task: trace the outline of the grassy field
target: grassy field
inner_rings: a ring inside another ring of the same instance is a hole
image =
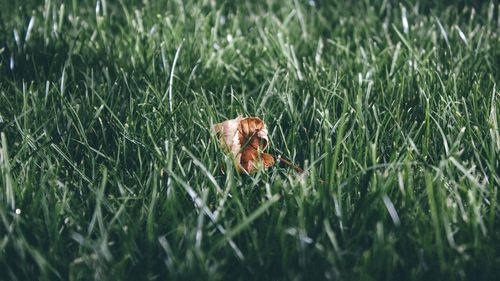
[[[499,136],[500,108],[500,5],[495,1],[355,1],[167,1],[75,1],[0,1],[0,280],[493,280],[500,275]],[[250,176],[236,173],[230,158],[223,154],[211,129],[214,124],[240,115],[261,117],[267,124],[270,139],[269,154],[285,157],[308,172],[300,175],[282,163]]]

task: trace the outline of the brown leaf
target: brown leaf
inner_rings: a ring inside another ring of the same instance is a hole
[[[243,118],[242,116],[238,116],[237,118],[225,121],[214,126],[214,130],[218,133],[221,145],[226,152],[231,154],[235,160],[238,171],[242,169],[248,173],[256,172],[261,169],[265,169],[275,164],[274,158],[269,154],[262,152],[267,148],[268,142],[268,134],[267,129],[264,123],[261,119],[254,117]]]

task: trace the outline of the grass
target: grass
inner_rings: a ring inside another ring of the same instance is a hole
[[[495,1],[459,2],[408,1],[398,4],[393,1],[229,1],[57,1],[1,1],[0,21],[0,280],[479,280],[493,280],[500,272],[499,150],[500,6]],[[236,174],[231,160],[221,152],[210,126],[239,114],[264,118],[270,133],[270,154],[283,156],[308,172],[302,176],[283,164],[250,176]]]

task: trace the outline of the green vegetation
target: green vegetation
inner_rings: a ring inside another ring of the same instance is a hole
[[[121,1],[0,0],[0,280],[493,280],[500,274],[499,137],[500,109],[500,7],[496,1],[407,1],[399,5],[393,1],[225,1]],[[268,124],[271,154],[285,157],[308,172],[302,176],[281,163],[266,171],[248,176],[237,174],[230,159],[221,152],[210,126],[239,114],[260,117]]]

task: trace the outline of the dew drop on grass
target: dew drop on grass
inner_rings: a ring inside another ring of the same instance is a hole
[[[221,25],[224,25],[226,22],[226,16],[222,15],[221,14],[219,21]]]
[[[155,25],[150,29],[149,34],[151,35],[155,34],[157,31],[157,25]]]

